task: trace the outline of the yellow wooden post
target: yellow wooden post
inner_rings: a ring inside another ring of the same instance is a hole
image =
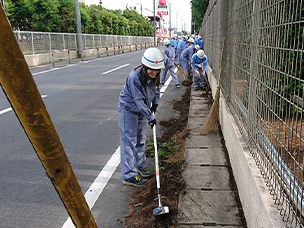
[[[97,227],[97,226],[85,199],[62,145],[48,113],[22,53],[9,23],[2,7],[0,5],[0,84],[18,119],[34,149],[54,187],[57,192],[73,222],[76,227],[86,228]]]

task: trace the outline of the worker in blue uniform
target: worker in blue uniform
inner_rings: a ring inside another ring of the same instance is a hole
[[[193,54],[192,58],[191,59],[191,63],[193,75],[193,86],[194,90],[197,90],[202,89],[203,91],[204,81],[204,74],[207,69],[208,63],[208,59],[203,50],[200,50],[196,52],[198,53]],[[200,85],[198,85],[197,72],[198,71],[200,75]]]
[[[201,36],[200,35],[196,35],[198,36],[194,39],[194,45],[198,45],[201,47],[199,48],[203,50],[204,48],[204,43]]]
[[[187,42],[187,40],[185,36],[183,36],[182,41],[181,39],[177,45],[176,52],[176,53],[178,60],[178,65],[180,65],[180,56],[181,52],[185,49],[185,45]]]
[[[186,71],[188,75],[188,79],[190,77],[190,73],[191,69],[190,66],[190,62],[192,58],[192,55],[197,52],[200,48],[200,46],[199,45],[195,45],[194,47],[191,46],[186,49],[182,52],[180,57],[181,61],[180,60],[182,69]],[[193,38],[188,38],[191,39]]]
[[[164,85],[166,77],[167,71],[169,70],[175,87],[178,88],[180,88],[180,84],[174,71],[175,69],[175,64],[174,66],[175,58],[175,51],[173,47],[175,43],[173,40],[165,39],[164,42],[164,44],[166,47],[163,54],[164,58],[164,63],[165,67],[163,71],[162,72],[160,80],[160,85]]]
[[[159,102],[160,94],[159,82],[160,78],[160,72],[164,65],[163,55],[159,49],[152,47],[145,51],[142,57],[142,64],[134,69],[128,76],[120,94],[118,105],[118,117],[120,137],[121,170],[121,176],[124,184],[138,187],[143,185],[147,180],[146,178],[151,176],[151,172],[147,170],[146,163],[145,148],[147,120],[152,129],[156,122],[153,112],[155,113]]]
[[[184,47],[184,50],[183,51],[193,45],[194,41],[194,39],[190,37],[191,38],[188,38],[187,42]]]

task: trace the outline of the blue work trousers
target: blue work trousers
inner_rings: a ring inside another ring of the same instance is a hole
[[[140,113],[135,113],[128,109],[128,107],[125,107],[119,104],[118,107],[118,117],[120,136],[120,142],[121,164],[121,176],[123,180],[126,180],[133,177],[139,175],[134,169],[134,167],[140,170],[146,168],[145,144],[146,140],[146,133],[147,121],[145,117]]]
[[[166,75],[168,70],[169,70],[172,78],[173,83],[176,85],[180,84],[179,83],[178,78],[177,80],[177,76],[174,71],[175,70],[175,66],[174,64],[168,65],[170,64],[165,64],[165,69],[162,70],[161,74],[160,83],[165,83]]]
[[[176,53],[178,60],[178,65],[180,65],[180,57],[183,50],[179,49],[178,50],[177,48]]]
[[[193,81],[193,88],[202,87],[204,86],[204,76],[201,68],[197,67],[196,67],[192,65]],[[199,81],[200,85],[198,85],[197,72],[198,71],[200,75],[200,79]]]

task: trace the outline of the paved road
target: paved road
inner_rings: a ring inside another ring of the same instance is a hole
[[[128,210],[129,193],[134,188],[123,186],[120,176],[120,167],[117,161],[117,153],[119,145],[119,136],[117,120],[117,104],[119,93],[129,72],[140,63],[141,57],[144,50],[85,61],[73,61],[72,65],[57,64],[54,70],[51,65],[31,69],[33,76],[74,171],[84,194],[91,192],[90,187],[98,176],[102,182],[106,183],[105,187],[97,186],[99,192],[96,199],[90,199],[93,215],[99,227],[123,227],[121,220]],[[0,96],[0,174],[0,200],[1,204],[0,211],[0,227],[10,228],[23,227],[39,228],[68,227],[67,223],[63,226],[68,216],[59,198],[47,177],[37,157],[4,95],[1,91]],[[167,90],[169,95],[163,96],[159,111],[164,119],[175,115],[170,108],[169,103],[183,93],[184,88],[175,89],[171,86]],[[112,168],[114,173],[104,172]],[[106,164],[109,160],[114,163]]]

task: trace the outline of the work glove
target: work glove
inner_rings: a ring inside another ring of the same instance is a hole
[[[197,67],[201,68],[201,64],[198,64]]]
[[[155,124],[156,126],[156,122],[157,123],[155,119],[152,120],[147,123],[151,126],[151,128],[152,130]]]
[[[152,104],[151,108],[150,109],[151,112],[156,113],[156,110],[158,106],[158,104]]]

